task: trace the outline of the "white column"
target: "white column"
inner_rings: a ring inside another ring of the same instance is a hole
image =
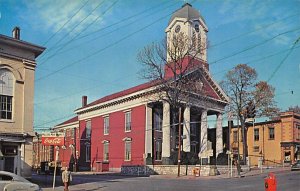
[[[201,116],[201,124],[200,141],[200,153],[202,153],[207,150],[207,130],[208,126],[207,119],[207,110],[203,110]]]
[[[223,138],[222,123],[222,113],[218,113],[217,116],[217,120],[216,135],[216,156],[219,156],[217,155],[223,152]]]
[[[152,157],[153,156],[152,151],[152,127],[153,129],[152,124],[152,108],[146,105],[146,119],[145,130],[146,128],[145,137],[145,158],[146,158],[148,153],[150,153]]]
[[[188,106],[187,105],[184,111],[184,115],[183,132],[183,138],[184,136],[183,143],[183,151],[188,152],[190,152],[190,107]]]
[[[171,134],[170,129],[170,106],[168,102],[164,102],[163,105],[163,121],[162,126],[163,124],[162,130],[163,134],[162,145],[162,158],[169,158],[170,156],[170,151],[171,153],[170,146],[170,138]]]

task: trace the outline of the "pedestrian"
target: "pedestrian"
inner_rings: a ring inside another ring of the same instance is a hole
[[[68,169],[68,167],[65,167],[65,169],[62,173],[62,179],[64,186],[64,191],[69,191],[68,187],[69,187],[70,182],[72,181],[72,177],[71,173]]]

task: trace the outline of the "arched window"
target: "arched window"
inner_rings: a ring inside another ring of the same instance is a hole
[[[12,112],[14,85],[14,77],[12,72],[6,69],[0,69],[0,119],[6,119],[11,120],[12,118]]]

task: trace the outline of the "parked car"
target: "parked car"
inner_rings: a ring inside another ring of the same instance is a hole
[[[0,171],[0,190],[7,191],[13,191],[17,190],[28,191],[42,191],[42,189],[36,184],[32,183],[24,178],[13,173],[4,171]]]
[[[294,170],[300,170],[300,160],[297,160],[296,163],[292,164],[291,168],[292,172]]]

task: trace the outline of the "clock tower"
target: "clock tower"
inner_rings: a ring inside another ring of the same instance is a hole
[[[208,70],[207,57],[207,35],[208,29],[203,18],[200,14],[198,10],[194,9],[191,4],[185,3],[181,8],[174,12],[171,18],[168,23],[168,25],[165,31],[167,36],[167,47],[168,45],[167,59],[168,63],[173,62],[173,60],[169,50],[173,44],[171,41],[174,40],[174,36],[183,37],[190,40],[186,41],[190,45],[186,46],[188,54],[183,54],[185,59],[189,59],[193,58],[193,63],[197,65],[199,64],[203,66]],[[190,61],[186,61],[186,63]]]

